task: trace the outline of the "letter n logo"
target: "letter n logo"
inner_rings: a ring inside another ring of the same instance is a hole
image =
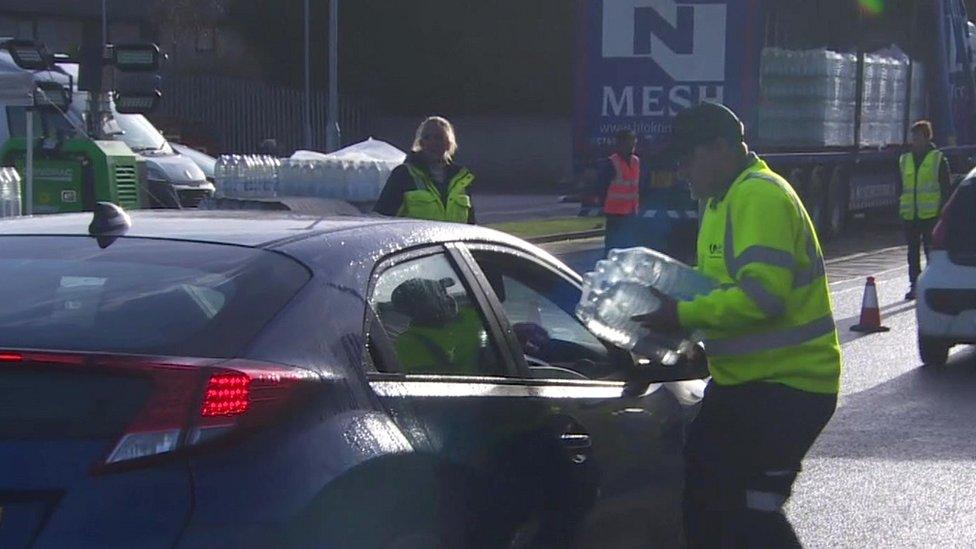
[[[609,58],[649,57],[676,82],[717,82],[725,80],[725,54],[727,5],[719,3],[687,3],[677,0],[604,0],[603,17],[603,56]]]

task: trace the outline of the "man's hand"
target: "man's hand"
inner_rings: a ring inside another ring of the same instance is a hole
[[[660,301],[660,306],[655,310],[649,313],[632,316],[630,319],[637,322],[650,331],[657,333],[667,333],[677,331],[681,329],[678,316],[677,305],[677,301],[673,298],[653,288],[649,288],[650,292]]]

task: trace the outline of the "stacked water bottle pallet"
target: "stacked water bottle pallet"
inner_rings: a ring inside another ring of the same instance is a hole
[[[759,132],[761,140],[768,143],[810,146],[840,146],[853,144],[854,128],[856,57],[823,49],[802,51],[793,51],[767,47],[762,53],[760,79],[763,97],[759,112]]]
[[[857,60],[855,54],[834,52],[826,49],[795,51],[767,47],[762,53],[760,78],[763,98],[759,113],[759,136],[762,141],[769,144],[804,146],[853,146],[856,102]],[[903,120],[907,95],[908,57],[895,47],[883,51],[865,55],[860,140],[862,146],[879,146],[901,142]],[[921,92],[913,85],[913,107],[920,111]],[[920,66],[916,64],[913,80],[919,81]]]
[[[0,218],[12,217],[21,215],[22,211],[21,186],[21,178],[15,168],[9,167],[0,167]]]
[[[364,202],[376,200],[391,170],[389,163],[379,161],[331,159],[280,159],[268,156],[252,155],[224,155],[219,157],[215,166],[215,185],[217,198],[272,198],[282,196],[299,196],[338,199],[354,202]]]

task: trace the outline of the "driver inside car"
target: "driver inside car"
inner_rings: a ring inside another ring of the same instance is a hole
[[[391,300],[394,310],[410,318],[409,327],[397,337],[394,346],[403,366],[404,373],[486,375],[493,373],[480,371],[480,357],[487,344],[487,337],[477,311],[472,306],[460,305],[446,290],[456,282],[450,279],[437,280],[414,278],[401,283],[392,293]]]

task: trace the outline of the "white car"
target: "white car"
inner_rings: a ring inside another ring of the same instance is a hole
[[[959,185],[946,205],[933,233],[932,248],[927,266],[918,280],[916,308],[919,352],[924,365],[940,365],[946,362],[949,349],[955,344],[976,344],[976,170]]]

